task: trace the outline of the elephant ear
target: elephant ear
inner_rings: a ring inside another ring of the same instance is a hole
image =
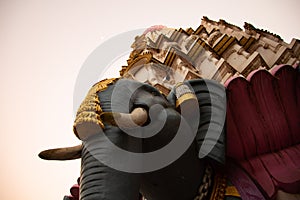
[[[223,164],[225,161],[225,129],[226,103],[226,99],[225,88],[220,84],[215,81],[209,80],[198,79],[196,80],[190,80],[183,83],[191,90],[190,93],[193,93],[198,101],[197,105],[191,104],[189,112],[200,112],[200,118],[197,133],[195,139],[197,144],[198,152],[198,157],[201,159],[207,157],[212,159],[218,162]],[[180,109],[180,105],[189,101],[194,98],[191,97],[185,98],[179,98],[183,96],[177,93],[183,90],[178,90],[178,85],[172,89],[167,98],[171,104],[176,105],[177,109]],[[199,109],[193,109],[193,106],[199,106]],[[188,93],[187,91],[184,93]]]

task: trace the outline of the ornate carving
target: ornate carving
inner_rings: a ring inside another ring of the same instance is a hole
[[[105,79],[99,82],[92,86],[83,102],[81,104],[77,112],[75,121],[73,127],[74,134],[78,137],[79,137],[76,127],[82,124],[86,123],[90,123],[99,125],[103,130],[104,126],[104,125],[100,117],[102,110],[100,105],[100,101],[98,97],[98,92],[100,92],[104,90],[108,87],[108,85],[112,84],[118,79],[114,78],[111,78],[113,79]]]
[[[152,29],[142,35],[135,38],[135,43],[131,46],[134,48],[128,60],[128,66],[123,66],[120,72],[123,77],[135,79],[134,74],[130,69],[149,63],[154,63],[161,64],[166,70],[158,70],[151,72],[147,71],[152,77],[147,80],[152,85],[159,84],[167,88],[179,81],[183,79],[194,79],[208,76],[200,73],[210,73],[212,70],[204,70],[208,63],[214,63],[217,71],[213,77],[220,81],[224,82],[234,74],[230,71],[238,71],[244,63],[243,60],[247,60],[253,57],[253,54],[257,54],[256,50],[259,48],[259,53],[261,57],[271,59],[270,50],[277,52],[282,46],[290,48],[293,55],[297,49],[283,42],[279,36],[268,31],[255,28],[251,23],[244,23],[245,32],[240,28],[221,19],[217,22],[210,19],[204,15],[201,25],[195,30],[189,27],[186,31],[181,28],[176,30],[167,28],[162,26]],[[233,69],[224,70],[221,72],[217,72],[222,69],[218,67],[220,59],[227,60],[234,52],[237,52],[235,59],[237,62],[232,63]],[[242,66],[243,69],[254,69],[259,68],[261,63],[265,63],[262,58],[260,62],[250,63],[249,66]],[[211,56],[203,56],[204,52],[209,52]],[[300,56],[295,55],[295,61],[290,61],[295,63]],[[268,60],[268,63],[275,64],[275,60]],[[172,67],[172,74],[166,72]],[[246,77],[247,70],[241,73]],[[285,61],[289,58],[280,57]],[[178,78],[178,74],[184,78]],[[269,39],[273,42],[268,43]]]

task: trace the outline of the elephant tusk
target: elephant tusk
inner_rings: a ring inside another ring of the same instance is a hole
[[[142,126],[143,125],[147,122],[148,118],[148,114],[146,110],[143,108],[138,108],[134,109],[131,113],[131,118],[134,123],[138,126]]]
[[[60,148],[45,150],[39,153],[38,155],[41,159],[48,160],[69,160],[81,158],[82,146],[83,145],[79,145],[71,147]]]
[[[98,122],[86,120],[84,123],[77,123],[74,127],[74,132],[77,137],[81,140],[85,140],[93,135],[103,132],[104,125],[105,123],[122,128],[134,128],[139,127],[143,125],[147,122],[148,118],[148,114],[146,110],[143,108],[138,107],[140,108],[135,108],[131,113],[127,113],[107,112],[102,112],[100,115],[100,119],[101,123],[96,123]],[[103,126],[100,125],[102,124]]]
[[[146,110],[143,108],[142,108],[138,107],[140,108],[135,108],[130,114],[123,113],[105,112],[100,115],[102,116],[100,116],[103,121],[115,126],[117,126],[121,128],[132,128],[139,127],[143,125],[147,122],[148,118],[148,114]]]
[[[132,112],[128,114],[124,113],[119,113],[105,112],[101,114],[101,118],[104,122],[123,128],[131,128],[138,127],[143,125],[147,122],[148,118],[148,114],[146,110],[142,108],[135,108]],[[81,158],[81,154],[83,146],[81,145],[76,145],[78,146],[60,148],[45,150],[39,153],[38,155],[41,159],[48,160],[69,160]],[[79,127],[78,135],[80,139],[84,140],[90,136],[95,134],[99,132],[101,128],[97,125],[93,123],[86,123],[76,127],[77,130]]]

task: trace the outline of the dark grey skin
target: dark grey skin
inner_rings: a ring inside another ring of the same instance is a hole
[[[119,99],[118,104],[113,111],[122,113],[134,110],[136,108],[142,108],[148,111],[154,105],[158,104],[164,107],[165,113],[167,113],[167,120],[162,129],[156,135],[149,138],[138,138],[128,135],[116,126],[104,121],[105,128],[102,133],[94,135],[84,139],[83,144],[77,147],[73,147],[72,151],[54,150],[43,151],[40,156],[46,159],[58,159],[59,155],[64,154],[60,160],[82,158],[80,185],[80,200],[139,200],[139,192],[148,200],[189,200],[198,195],[198,189],[201,183],[205,168],[208,163],[215,163],[223,161],[224,149],[218,147],[213,149],[211,153],[205,158],[199,159],[199,149],[207,131],[207,124],[211,119],[211,104],[205,83],[200,80],[190,83],[198,100],[193,106],[199,106],[198,112],[200,112],[201,122],[193,122],[193,108],[188,112],[191,114],[184,119],[189,123],[196,123],[198,127],[198,131],[195,139],[179,159],[164,168],[155,171],[144,173],[129,173],[116,170],[100,162],[94,155],[110,155],[110,149],[102,148],[105,136],[116,145],[131,152],[143,153],[158,150],[170,142],[176,135],[181,118],[180,107],[175,108],[176,100],[176,95],[173,90],[167,98],[154,88],[152,86],[133,81],[126,80],[123,84],[125,88],[139,88],[133,93],[124,91],[123,96],[118,95]],[[106,90],[98,93],[103,112],[112,112],[111,102],[114,85],[110,85]],[[151,123],[155,124],[162,114],[160,111],[157,111],[153,119],[146,122],[145,126]],[[223,141],[225,135],[221,134],[219,145],[223,147]],[[128,98],[126,95],[130,95],[130,103],[121,101]],[[94,145],[95,153],[88,148],[89,145]]]

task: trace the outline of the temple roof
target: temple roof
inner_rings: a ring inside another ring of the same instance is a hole
[[[138,80],[138,74],[144,74],[153,77],[152,80],[147,80],[148,83],[167,91],[171,88],[172,84],[191,78],[191,73],[195,77],[210,79],[214,79],[224,84],[230,77],[237,75],[241,75],[246,77],[250,71],[261,68],[269,69],[278,64],[288,64],[293,65],[299,62],[300,58],[300,41],[295,39],[289,44],[285,43],[279,36],[268,31],[256,28],[251,23],[245,23],[244,30],[237,26],[229,23],[222,19],[218,21],[214,21],[204,16],[200,25],[196,29],[190,28],[185,29],[181,28],[175,29],[162,26],[154,26],[150,28],[143,34],[136,37],[132,47],[133,49],[127,62],[128,66],[123,66],[120,72],[121,76]],[[150,69],[149,63],[155,63],[165,67],[160,67],[160,72]],[[171,72],[173,80],[165,82],[166,78],[158,79],[157,74],[164,74],[169,77]],[[137,72],[145,66],[148,70]]]

